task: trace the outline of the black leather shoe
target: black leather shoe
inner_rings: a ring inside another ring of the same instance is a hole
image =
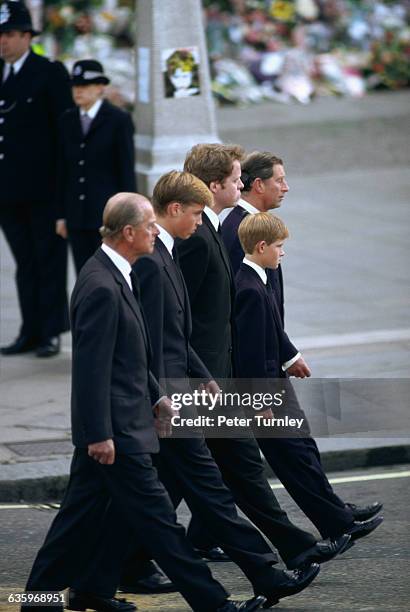
[[[217,609],[217,612],[252,612],[261,608],[262,605],[266,602],[266,598],[263,596],[257,596],[245,601],[241,601],[227,600],[222,606]]]
[[[76,591],[73,589],[69,589],[68,598],[67,609],[83,612],[88,609],[94,610],[98,612],[134,612],[137,608],[134,604],[123,599],[115,598],[104,598],[94,594]]]
[[[280,599],[289,596],[294,595],[304,590],[316,577],[320,571],[320,566],[316,564],[313,564],[305,568],[291,571],[287,570],[282,571],[283,576],[283,580],[279,582],[271,592],[265,594],[267,599],[262,608],[266,609],[278,603]]]
[[[352,511],[355,521],[364,521],[368,520],[373,517],[381,511],[383,507],[383,504],[379,502],[373,502],[372,504],[362,507],[356,505],[352,503],[346,503],[345,505]]]
[[[382,516],[379,516],[367,521],[355,521],[351,527],[344,530],[347,535],[348,533],[351,537],[351,541],[355,541],[370,534],[372,532],[382,523],[384,519]]]
[[[156,572],[146,577],[134,580],[134,581],[121,584],[118,590],[124,593],[145,594],[154,594],[176,592],[177,590],[174,584],[170,581],[166,575],[159,571]]]
[[[22,354],[36,349],[39,343],[37,339],[32,337],[27,336],[20,334],[13,343],[0,349],[2,355],[13,355]]]
[[[51,337],[44,340],[40,342],[36,351],[36,356],[42,358],[51,357],[57,355],[60,351],[60,340],[59,336],[54,336],[56,337]]]
[[[332,560],[339,554],[343,553],[350,542],[351,536],[346,534],[345,534],[340,537],[335,539],[328,539],[316,542],[316,544],[294,558],[287,562],[288,569],[302,568],[313,563],[323,563]]]
[[[228,555],[219,547],[211,547],[213,548],[203,549],[196,548],[196,550],[201,556],[203,558],[209,561],[216,562],[227,562],[231,561]]]

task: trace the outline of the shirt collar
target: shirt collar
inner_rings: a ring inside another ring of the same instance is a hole
[[[158,236],[158,237],[164,245],[171,256],[173,258],[172,251],[174,244],[174,238],[170,235],[168,231],[161,226],[160,224],[156,223],[157,228],[160,232]]]
[[[258,275],[261,279],[264,285],[268,284],[267,283],[267,275],[265,269],[264,269],[259,265],[249,260],[245,256],[243,260],[243,263],[247,265],[256,271]]]
[[[251,214],[255,214],[260,212],[257,208],[245,200],[241,198],[238,202],[239,207],[240,206],[249,213]]]
[[[216,232],[218,230],[220,223],[218,215],[208,206],[205,206],[204,210],[202,211],[205,213],[212,224]]]
[[[103,100],[99,98],[88,111],[83,111],[85,110],[80,109],[80,112],[81,116],[87,115],[92,119],[94,119],[98,112],[102,104]]]
[[[112,262],[122,274],[131,290],[132,290],[132,285],[130,275],[132,269],[130,263],[122,256],[116,251],[103,242],[101,247],[105,254],[109,257]]]
[[[30,49],[28,49],[20,58],[13,63],[14,74],[17,74],[22,67],[25,61],[30,53]],[[11,65],[10,63],[6,63],[5,65],[7,73],[8,74]]]

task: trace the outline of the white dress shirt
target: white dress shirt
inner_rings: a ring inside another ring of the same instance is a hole
[[[218,231],[218,229],[220,225],[220,221],[218,216],[209,206],[205,206],[205,207],[203,211],[211,222],[216,231]]]
[[[172,258],[174,258],[173,257],[172,248],[173,250],[175,240],[174,239],[165,228],[163,228],[160,224],[156,223],[156,226],[160,233],[159,233],[158,237],[164,245]]]
[[[94,119],[98,112],[104,100],[100,99],[99,99],[86,111],[80,108],[80,114],[81,116],[88,115],[88,117],[92,120]]]
[[[132,285],[130,275],[132,269],[130,263],[122,256],[116,251],[103,242],[101,248],[121,273],[125,279],[131,291],[132,291]]]
[[[14,73],[15,75],[19,72],[28,56],[30,53],[30,49],[25,53],[17,60],[13,63],[5,63],[3,71],[3,82],[6,82],[5,81],[9,75],[11,65],[13,65]]]
[[[267,276],[266,271],[262,267],[255,263],[249,260],[245,256],[242,262],[255,270],[265,286],[266,286],[267,282]],[[282,364],[282,370],[285,371],[290,367],[301,357],[301,353],[297,351],[297,353],[294,357],[287,361]]]

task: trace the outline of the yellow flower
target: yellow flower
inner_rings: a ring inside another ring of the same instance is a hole
[[[295,9],[293,3],[289,1],[283,0],[274,0],[271,5],[270,9],[270,13],[273,18],[285,22],[292,21],[294,17],[295,13]]]

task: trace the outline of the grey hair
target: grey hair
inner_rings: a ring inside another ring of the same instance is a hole
[[[120,234],[124,227],[128,225],[137,226],[143,222],[144,218],[144,207],[140,205],[144,203],[149,203],[148,199],[136,193],[124,193],[117,193],[109,199],[104,209],[103,216],[103,224],[100,228],[99,231],[102,238],[115,238]]]

